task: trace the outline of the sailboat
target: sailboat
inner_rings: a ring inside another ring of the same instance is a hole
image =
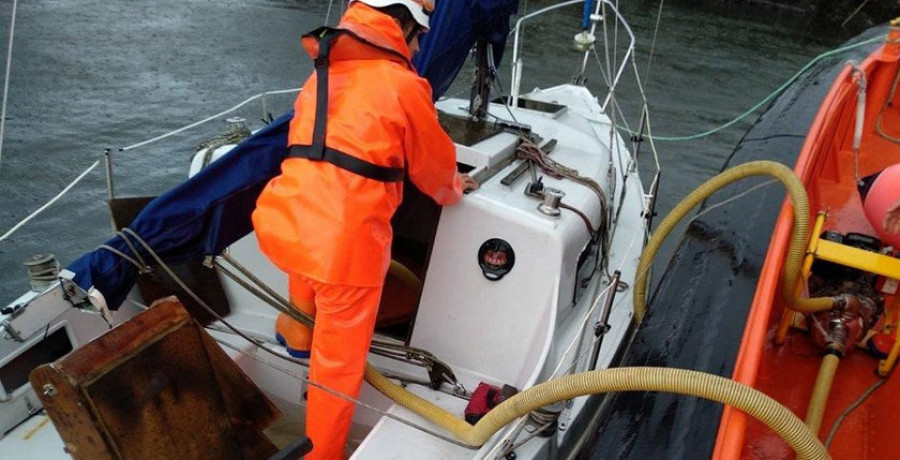
[[[490,100],[507,30],[477,31],[477,14],[498,14],[491,24],[508,24],[516,2],[495,2],[494,8],[472,9],[462,2],[438,2],[432,44],[423,43],[423,53],[435,67],[457,62],[431,78],[437,92],[444,90],[475,42],[476,76],[470,100],[446,98],[436,102],[444,125],[456,143],[459,168],[482,184],[459,206],[443,210],[410,187],[394,221],[393,259],[369,360],[372,377],[358,400],[348,451],[356,458],[500,458],[515,454],[523,458],[558,458],[573,455],[583,443],[603,397],[573,398],[513,416],[469,440],[423,415],[415,406],[452,415],[451,425],[474,423],[479,419],[462,420],[478,398],[490,407],[542,382],[613,365],[630,334],[633,314],[628,299],[654,206],[638,172],[633,143],[619,135],[615,88],[633,64],[635,37],[611,1],[587,2],[583,29],[576,38],[578,70],[571,83],[520,93],[524,59],[520,43],[523,25],[560,8],[583,3],[579,0],[560,3],[519,17],[513,30],[512,88],[506,97]],[[260,254],[248,223],[255,193],[276,173],[284,151],[288,113],[238,143],[214,142],[196,154],[188,181],[154,200],[117,199],[111,204],[118,235],[56,275],[54,260],[34,259],[37,287],[5,307],[0,323],[16,348],[0,360],[4,394],[0,407],[5,435],[0,441],[0,455],[11,458],[127,457],[147,449],[140,443],[154,436],[121,436],[120,428],[88,387],[107,380],[110,370],[83,373],[81,409],[89,405],[96,436],[73,432],[75,409],[62,402],[62,382],[73,385],[77,378],[62,372],[107,361],[96,354],[127,335],[156,330],[146,322],[168,310],[170,323],[188,326],[181,305],[206,325],[203,333],[217,344],[209,355],[217,376],[216,357],[225,353],[272,404],[258,403],[298,424],[288,437],[301,440],[308,366],[303,360],[285,358],[273,335],[274,316],[285,309],[285,278]],[[586,66],[595,46],[603,46],[597,25],[603,21],[628,40],[624,45],[607,40],[605,46],[623,48],[604,76],[610,92],[598,98],[585,85]],[[180,381],[174,360],[139,381]],[[192,444],[167,443],[168,455],[193,456]],[[469,40],[463,49],[450,49],[440,43],[463,35]],[[273,445],[254,437],[256,452],[270,452]],[[178,298],[151,305],[159,293],[178,293]],[[166,399],[174,390],[162,386],[154,398]],[[287,444],[295,456],[304,450],[302,443]],[[135,353],[143,347],[122,345]],[[246,128],[235,121],[235,133]]]
[[[519,42],[524,23],[582,0],[571,0],[521,16],[515,24],[510,94],[491,100],[499,44],[460,25],[450,8],[471,19],[469,3],[445,2],[437,17],[475,42],[476,74],[470,100],[446,98],[435,103],[457,148],[458,167],[482,184],[460,205],[444,210],[410,190],[394,221],[393,260],[366,371],[368,385],[357,399],[335,393],[357,404],[348,450],[353,458],[572,458],[580,452],[600,421],[606,393],[621,391],[666,391],[723,402],[759,420],[801,458],[828,458],[824,445],[793,411],[748,385],[691,370],[650,367],[616,368],[637,324],[646,316],[649,269],[659,245],[684,215],[713,192],[747,176],[770,174],[789,187],[795,207],[775,233],[772,254],[783,254],[785,235],[792,231],[791,265],[764,270],[765,280],[787,273],[783,282],[760,283],[771,300],[780,291],[787,307],[832,316],[817,321],[838,324],[846,311],[869,312],[871,302],[812,291],[807,275],[822,269],[810,260],[805,272],[797,272],[798,246],[829,247],[818,235],[826,219],[808,236],[805,218],[806,184],[782,164],[756,162],[726,171],[689,195],[647,240],[658,173],[647,193],[638,173],[634,141],[622,137],[615,88],[634,60],[634,35],[612,2],[585,2],[584,24],[575,39],[580,61],[571,83],[522,93],[523,58]],[[1,324],[17,348],[0,362],[4,396],[0,412],[13,429],[0,441],[0,453],[21,457],[136,458],[148,455],[231,458],[296,458],[311,447],[303,436],[304,394],[314,383],[307,378],[307,362],[285,356],[272,334],[275,312],[293,313],[285,297],[284,277],[260,255],[249,225],[249,211],[261,186],[275,173],[284,154],[287,113],[236,144],[213,142],[197,154],[189,180],[156,199],[112,204],[118,235],[56,275],[53,261],[37,258],[32,263],[36,289],[5,307]],[[621,58],[600,69],[609,93],[597,98],[585,84],[587,62],[601,42]],[[272,423],[288,419],[287,442],[273,443]],[[804,326],[793,312],[777,322],[781,331]],[[889,335],[886,329],[872,326],[867,312],[861,330]],[[140,278],[158,278],[155,286],[131,289]],[[872,120],[891,117],[862,103]],[[888,43],[885,61],[896,63],[895,43]],[[454,53],[434,52],[443,65]],[[513,9],[506,9],[498,22],[507,24]],[[160,293],[177,293],[147,306]],[[611,37],[626,37],[622,51]],[[866,169],[885,165],[858,161]],[[854,75],[867,74],[868,60]],[[854,143],[855,159],[864,150]],[[235,132],[246,130],[235,120]]]

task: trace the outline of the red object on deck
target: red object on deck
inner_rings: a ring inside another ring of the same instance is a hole
[[[895,342],[894,336],[888,334],[881,333],[873,335],[867,342],[867,345],[871,353],[879,359],[883,359],[887,357]]]

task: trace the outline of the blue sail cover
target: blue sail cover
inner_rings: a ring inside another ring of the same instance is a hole
[[[421,40],[419,53],[415,56],[413,62],[419,73],[429,81],[433,89],[433,100],[436,100],[445,93],[465,62],[471,48],[477,40],[486,39],[492,46],[495,63],[499,66],[510,30],[509,18],[517,12],[518,0],[438,0],[431,18],[432,28]]]
[[[293,112],[282,116],[241,143],[233,150],[180,185],[151,201],[131,223],[130,228],[149,244],[167,264],[176,264],[218,254],[225,248],[252,231],[251,215],[258,196],[268,181],[280,172],[280,165],[286,154],[288,127]],[[444,93],[464,63],[469,50],[477,39],[485,38],[493,45],[495,60],[499,62],[509,30],[509,16],[517,10],[516,0],[446,0],[437,2],[437,9],[432,18],[433,30],[424,37],[421,50],[415,61],[420,73],[430,81],[436,98]],[[66,268],[74,274],[73,280],[85,290],[93,287],[103,293],[108,309],[117,310],[136,281],[137,269],[131,263],[105,249],[98,249],[81,257]],[[131,250],[121,237],[114,237],[105,244],[131,256]],[[152,257],[135,241],[135,246],[144,260],[152,263]]]
[[[286,155],[288,126],[294,112],[288,112],[242,142],[230,152],[205,168],[188,180],[150,202],[133,221],[129,227],[144,239],[167,264],[176,264],[220,253],[223,249],[252,231],[251,214],[258,196],[269,180],[280,172],[280,166]],[[73,281],[86,290],[92,286],[102,293],[110,309],[117,310],[136,281],[137,269],[130,263],[106,249],[98,249],[79,258],[66,268],[75,274]],[[105,243],[128,255],[133,252],[118,235]],[[134,242],[145,261],[152,263],[153,259],[138,243]]]

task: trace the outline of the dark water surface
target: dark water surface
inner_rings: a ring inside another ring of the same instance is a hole
[[[149,2],[82,0],[31,0],[18,5],[5,139],[0,167],[0,235],[52,197],[102,155],[103,149],[128,146],[226,109],[259,92],[297,87],[312,67],[299,45],[299,35],[323,23],[329,4],[322,0],[156,0]],[[785,21],[768,19],[765,12],[738,11],[733,15],[665,3],[646,89],[650,102],[653,134],[668,136],[693,134],[716,127],[748,109],[784,82],[813,57],[840,44],[848,34],[811,35]],[[36,253],[54,253],[64,266],[109,237],[106,178],[101,164],[65,197],[6,241],[0,242],[0,306],[27,290],[27,276],[21,261]],[[222,131],[224,124],[216,121],[199,130],[116,156],[116,191],[119,196],[157,195],[186,177],[190,156],[199,142]],[[656,143],[664,173],[658,209],[663,214],[696,185],[716,172],[753,120],[753,116],[720,133],[696,141]],[[567,9],[527,29],[524,54],[526,71],[522,90],[568,82],[580,58],[571,49],[571,38],[579,29],[580,6]],[[646,72],[659,4],[640,1],[621,6],[637,37],[639,70]],[[0,1],[1,50],[6,51],[12,1]],[[533,11],[554,2],[532,0],[521,4],[520,11]],[[289,107],[290,97],[273,99],[272,110],[277,115]],[[622,105],[635,100],[634,84],[621,87]],[[595,71],[587,84],[599,96],[605,92]],[[461,78],[449,95],[466,95],[465,78]],[[508,89],[509,52],[500,69]],[[650,163],[649,146],[642,146],[643,171]],[[241,112],[250,121],[262,117],[258,109]],[[637,126],[636,110],[626,109],[631,126]],[[335,2],[331,14],[332,24],[340,11],[340,2]],[[648,187],[652,175],[643,177]]]

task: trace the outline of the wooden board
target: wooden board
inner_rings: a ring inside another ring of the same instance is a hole
[[[281,415],[273,405],[191,317],[174,296],[156,303],[147,311],[54,363],[39,367],[31,374],[31,381],[61,436],[69,453],[76,459],[162,459],[183,458],[249,459],[266,458],[276,452],[275,446],[262,434],[262,430]]]

